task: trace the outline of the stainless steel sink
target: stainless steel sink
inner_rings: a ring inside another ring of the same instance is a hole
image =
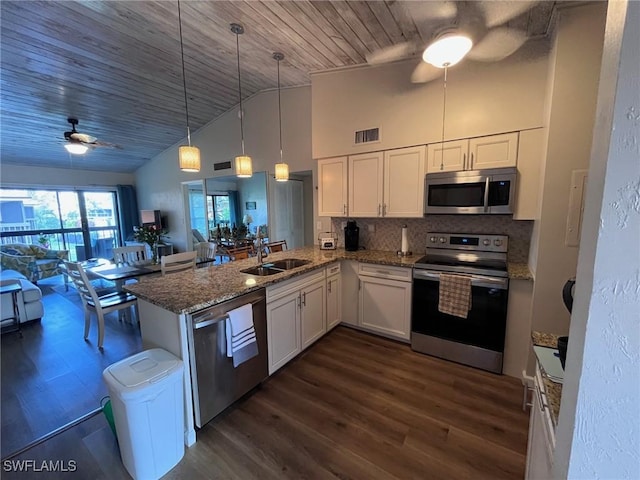
[[[285,270],[289,270],[295,268],[309,264],[312,261],[299,259],[291,258],[281,260],[272,262],[269,264],[269,268],[273,268]]]
[[[265,267],[257,266],[255,267],[249,268],[240,271],[243,273],[258,276],[267,276],[282,273],[284,269],[269,267]]]

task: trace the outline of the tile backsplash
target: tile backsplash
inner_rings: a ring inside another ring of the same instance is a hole
[[[355,219],[359,229],[359,240],[360,246],[372,250],[398,251],[401,247],[401,229],[405,224],[408,229],[409,248],[414,254],[423,253],[426,249],[427,232],[500,234],[509,236],[509,246],[508,255],[509,261],[526,263],[528,259],[529,245],[534,221],[518,221],[507,215],[429,215],[423,218],[397,219],[360,218]],[[342,225],[348,219],[344,218],[332,218],[332,228],[337,234],[339,247],[344,247],[344,230]]]

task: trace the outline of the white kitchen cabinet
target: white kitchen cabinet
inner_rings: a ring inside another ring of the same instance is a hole
[[[344,260],[340,262],[341,266],[341,275],[342,287],[341,292],[342,296],[341,300],[342,306],[341,320],[343,324],[354,326],[358,326],[359,318],[358,312],[359,294],[360,293],[358,271],[359,262],[352,260]]]
[[[414,147],[349,156],[349,216],[354,217],[396,217],[400,218],[423,217],[424,182],[425,166],[425,146]]]
[[[269,374],[272,374],[301,352],[300,319],[300,295],[299,291],[294,291],[274,301],[267,304],[267,322],[268,344]]]
[[[323,217],[343,217],[348,215],[348,196],[347,192],[348,186],[347,178],[348,172],[348,158],[347,160],[347,156],[318,160],[318,216]]]
[[[358,155],[350,156],[348,160],[348,195],[349,217],[382,217],[384,157],[383,152],[373,152]]]
[[[359,267],[360,292],[359,297],[359,326],[368,330],[408,342],[410,338],[411,296],[412,290],[411,285],[412,269],[400,267],[391,267],[384,265],[365,264],[361,263]]]
[[[301,299],[300,309],[301,337],[302,348],[303,350],[312,344],[324,335],[327,331],[326,316],[326,288],[325,279],[323,278],[318,280],[314,283],[305,287],[300,291]]]
[[[546,129],[542,128],[521,131],[519,136],[517,168],[518,174],[516,192],[516,201],[515,210],[513,216],[513,220],[534,220],[539,219],[540,213],[541,180],[542,168],[545,162],[546,133]]]
[[[342,318],[342,292],[341,269],[341,263],[337,263],[328,267],[327,268],[327,293],[327,331],[329,331],[340,323]]]
[[[303,350],[326,333],[326,279],[325,268],[293,279],[267,287],[267,334],[268,342],[269,374],[272,374],[295,357]]]
[[[540,480],[552,478],[553,459],[555,444],[555,434],[552,422],[547,399],[539,368],[537,367],[534,382],[533,400],[531,408],[528,443],[526,475],[526,480]]]
[[[469,170],[477,170],[491,168],[513,167],[517,165],[518,151],[518,132],[487,136],[447,142],[431,144],[427,147],[427,173]]]
[[[419,146],[388,151],[384,152],[384,168],[383,207],[382,212],[384,217],[408,218],[413,217],[422,218],[424,213],[425,159],[426,146]]]

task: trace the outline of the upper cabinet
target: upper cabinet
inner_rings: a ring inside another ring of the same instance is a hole
[[[540,213],[541,177],[542,167],[545,161],[546,129],[539,128],[520,132],[517,166],[518,174],[516,193],[516,203],[513,220],[534,220],[539,219]]]
[[[429,144],[427,154],[427,173],[468,170],[475,170],[516,166],[518,151],[518,132],[487,136],[441,143]]]
[[[423,216],[424,181],[425,167],[425,146],[408,148],[350,156],[349,161],[349,177],[348,186],[349,198],[348,209],[350,217],[393,217],[406,218]]]
[[[347,201],[347,179],[348,165],[347,156],[318,160],[318,177],[319,181],[318,192],[318,215],[322,217],[341,217],[346,216],[348,212]]]

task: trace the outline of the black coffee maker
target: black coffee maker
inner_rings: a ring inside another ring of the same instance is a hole
[[[345,251],[357,251],[359,247],[359,228],[355,221],[351,220],[347,222],[345,229],[344,227],[345,241]]]

